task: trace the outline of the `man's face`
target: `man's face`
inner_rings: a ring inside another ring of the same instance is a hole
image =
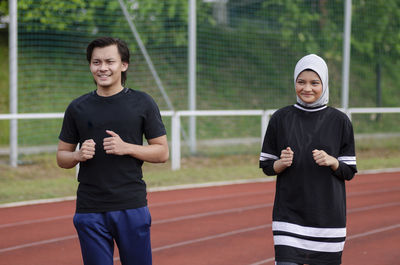
[[[98,88],[103,89],[112,89],[121,87],[121,73],[127,70],[129,64],[122,62],[116,45],[110,45],[110,46],[94,48],[91,59],[90,65],[90,69]]]

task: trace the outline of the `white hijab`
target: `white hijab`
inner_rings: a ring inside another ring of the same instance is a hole
[[[329,100],[329,96],[328,73],[328,68],[326,62],[320,57],[314,54],[309,54],[300,59],[297,63],[295,67],[294,74],[294,82],[296,86],[296,81],[299,74],[305,70],[309,69],[312,70],[318,74],[322,82],[322,93],[319,99],[314,102],[309,104],[304,102],[297,96],[297,103],[303,106],[308,107],[319,107],[327,104]]]

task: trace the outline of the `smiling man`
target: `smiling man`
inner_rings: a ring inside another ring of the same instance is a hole
[[[126,43],[119,39],[104,37],[92,41],[87,48],[87,58],[97,89],[72,101],[66,110],[60,135],[57,156],[57,164],[63,168],[72,168],[80,164],[78,178],[79,184],[77,193],[76,212],[73,220],[80,240],[83,260],[85,265],[113,265],[114,240],[118,246],[121,263],[125,265],[135,264],[148,265],[152,264],[150,237],[151,218],[147,204],[146,186],[142,174],[142,162],[161,163],[167,161],[169,154],[166,133],[158,107],[154,101],[148,94],[125,87],[130,54]],[[143,136],[147,139],[148,145],[143,146]],[[75,149],[79,143],[79,150]]]

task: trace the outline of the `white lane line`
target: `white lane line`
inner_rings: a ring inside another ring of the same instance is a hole
[[[368,236],[379,233],[395,229],[400,228],[400,223],[394,225],[381,228],[372,230],[366,232],[353,235],[347,237],[346,241],[348,241],[354,239],[363,237]],[[275,259],[274,257],[259,261],[255,263],[249,264],[252,265],[259,265],[269,263],[274,261]]]
[[[275,259],[273,256],[272,258],[264,259],[266,260],[259,261],[255,263],[249,264],[252,265],[259,265],[264,264],[275,261]]]
[[[266,194],[270,193],[268,192],[246,192],[244,193],[237,193],[228,195],[224,195],[205,197],[204,198],[192,199],[177,201],[168,202],[162,203],[149,204],[149,208],[153,208],[158,207],[170,205],[178,205],[182,204],[198,202],[207,201],[211,200],[214,201],[218,199],[223,199],[236,198],[248,196],[254,196]],[[73,218],[73,215],[63,215],[65,216],[52,217],[39,219],[22,221],[13,223],[1,224],[0,225],[0,229],[3,228],[13,227],[22,225],[26,225],[44,222],[54,221],[57,220]]]
[[[153,252],[156,252],[161,251],[167,249],[184,246],[192,244],[206,241],[221,238],[230,236],[242,233],[250,232],[253,231],[268,228],[266,227],[271,227],[271,224],[266,224],[268,225],[263,225],[236,230],[224,233],[218,234],[211,236],[204,237],[186,241],[181,242],[167,245],[161,247],[153,248]]]
[[[150,203],[149,206],[151,208],[165,206],[170,205],[174,205],[187,204],[197,202],[201,202],[211,200],[216,200],[234,198],[246,197],[247,196],[265,195],[275,192],[273,191],[263,191],[259,192],[251,192],[235,193],[227,195],[221,195],[205,197],[193,199],[189,199],[176,201],[164,202],[154,203]]]
[[[188,203],[198,202],[211,200],[222,199],[235,198],[247,196],[267,194],[271,192],[247,192],[245,193],[239,193],[227,195],[215,196],[208,197],[195,199],[184,200],[180,201],[176,201],[161,203],[149,204],[149,208],[159,207],[169,205],[176,205]],[[73,215],[66,215],[62,216],[39,219],[23,221],[19,222],[4,224],[0,224],[0,229],[5,228],[18,226],[22,225],[26,225],[44,222],[47,222],[64,219],[68,219],[73,217]],[[369,192],[357,192],[348,194],[348,197],[352,196],[367,195],[377,193],[385,193],[400,190],[400,188],[394,188],[392,189],[385,189],[377,190]],[[375,206],[369,206],[365,208],[372,207],[380,207],[380,205]],[[387,205],[390,206],[395,206],[399,203],[393,203],[393,205]],[[364,210],[363,208],[359,208],[358,212]],[[347,212],[352,212],[355,210],[350,210]]]
[[[149,188],[148,191],[151,192],[169,191],[174,190],[194,189],[212,187],[225,186],[241,184],[251,184],[255,183],[272,182],[275,180],[275,177],[269,177],[265,176],[267,177],[252,179],[233,180],[229,181],[221,181],[211,182],[192,184],[186,184],[170,186]]]
[[[2,253],[17,250],[25,248],[37,246],[47,244],[56,243],[67,240],[74,239],[78,237],[77,235],[70,235],[68,236],[55,238],[47,240],[38,241],[30,243],[24,244],[6,248],[0,249],[0,253]]]
[[[55,198],[49,199],[43,199],[33,200],[27,201],[15,202],[0,204],[0,209],[3,208],[8,208],[33,205],[38,205],[43,204],[60,202],[71,201],[76,199],[76,196],[68,196],[66,197]]]
[[[347,194],[347,197],[359,196],[366,195],[370,195],[380,193],[384,193],[395,192],[400,190],[400,187],[396,187],[394,188],[380,189],[371,191],[367,191],[351,192]]]
[[[389,207],[398,206],[400,205],[400,202],[392,202],[390,203],[378,204],[369,206],[356,208],[350,209],[346,212],[351,213],[353,213],[358,212],[371,210],[383,208]]]
[[[153,253],[173,248],[180,247],[197,243],[206,241],[211,240],[227,237],[239,234],[244,233],[250,232],[271,227],[271,224],[266,224],[268,225],[263,225],[236,230],[228,232],[200,238],[195,239],[181,242],[167,245],[159,247],[153,248],[152,249],[152,253]],[[120,257],[116,257],[115,256],[114,261],[118,261]]]
[[[211,212],[207,212],[193,215],[190,215],[173,218],[156,221],[153,222],[153,224],[161,224],[175,222],[184,220],[193,219],[210,216],[231,213],[242,212],[257,209],[268,207],[272,206],[272,204],[259,204],[261,205],[256,205],[245,207],[223,210]],[[11,247],[2,249],[0,249],[0,253],[19,249],[24,248],[40,245],[52,243],[78,237],[75,235],[68,236],[40,241],[30,243]]]
[[[40,219],[23,221],[12,223],[4,224],[0,224],[0,229],[5,228],[13,227],[17,226],[34,224],[36,223],[49,222],[58,220],[67,219],[71,218],[72,220],[73,215],[63,215],[65,216],[60,216],[45,218]]]
[[[148,191],[150,193],[154,192],[167,191],[203,188],[221,186],[237,185],[246,184],[258,183],[269,182],[273,182],[275,179],[275,177],[262,177],[264,178],[237,180],[229,181],[213,182],[193,184],[178,185],[172,186],[161,187],[149,188]],[[48,203],[61,202],[67,201],[76,200],[76,196],[66,196],[68,197],[63,197],[47,199],[42,199],[26,201],[6,203],[0,204],[0,208],[7,208],[23,206],[36,205],[44,204]]]
[[[386,231],[395,229],[400,228],[400,223],[394,225],[380,228],[372,230],[366,232],[353,235],[348,236],[347,239],[347,240],[351,240],[354,239],[371,235],[378,233],[384,232]]]
[[[197,214],[189,215],[178,217],[161,220],[158,220],[151,223],[153,224],[162,224],[181,221],[191,219],[195,219],[204,217],[220,215],[225,214],[242,212],[252,210],[263,208],[271,207],[273,204],[271,203],[269,204],[262,204],[249,206],[245,207],[228,209],[215,211],[201,213]]]
[[[61,237],[52,239],[34,242],[26,244],[19,245],[11,247],[0,249],[0,253],[30,247],[46,244],[54,243],[75,238],[78,236],[75,235],[71,235],[69,236]],[[372,209],[376,209],[380,208],[393,206],[394,205],[396,206],[400,203],[389,203],[387,204],[373,205],[369,207],[364,207],[352,209],[351,208],[351,212],[367,211]],[[373,231],[385,231],[390,229],[394,229],[400,226],[400,225],[393,225],[395,226],[390,226],[386,228],[383,228],[376,230],[370,230],[374,233],[377,233]],[[238,211],[238,209],[242,209],[247,208],[249,211],[252,207],[251,206],[247,207],[219,211],[215,211],[214,214],[221,214],[217,212],[228,211],[232,211],[230,212]],[[194,219],[193,215],[178,217],[180,220],[187,219]],[[253,208],[261,208],[270,206],[270,204],[266,204],[264,205],[257,205]],[[184,242],[195,242],[201,240],[198,242],[204,241],[204,237],[203,239],[197,239],[186,241]],[[172,220],[166,219],[158,221],[161,223],[168,222],[175,222]],[[178,246],[183,244],[182,242],[180,243],[173,244],[166,248],[173,248],[170,246]],[[230,233],[235,233],[235,231],[225,233],[219,235],[227,235]],[[358,235],[350,236],[347,238],[349,239],[355,238]],[[199,215],[207,216],[207,212],[205,213]],[[216,239],[217,238],[222,236],[216,235]],[[207,238],[211,238],[214,236],[206,237]],[[272,225],[264,225],[267,227]],[[170,219],[176,219],[175,217]],[[241,230],[235,230],[238,231],[243,231]],[[369,233],[365,235],[369,235],[370,231]],[[156,223],[156,221],[152,223]],[[382,229],[387,229],[383,230]]]
[[[194,199],[190,199],[177,201],[166,202],[154,203],[149,203],[149,208],[162,207],[162,206],[173,205],[187,204],[196,202],[200,202],[212,200],[213,201],[219,199],[223,199],[236,198],[248,196],[265,195],[272,193],[274,191],[264,192],[253,192],[237,193],[226,195],[220,195]],[[27,225],[36,223],[53,221],[58,220],[72,218],[74,215],[64,215],[64,216],[45,218],[33,220],[28,220],[19,222],[3,224],[0,224],[0,229],[22,225]],[[380,193],[385,193],[400,190],[400,188],[395,188],[391,189],[384,189],[376,190],[368,192],[359,192],[349,193],[347,197],[354,196],[367,195],[371,194]]]

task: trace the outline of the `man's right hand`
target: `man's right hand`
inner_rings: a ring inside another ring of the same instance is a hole
[[[81,147],[76,153],[76,160],[80,162],[84,162],[85,161],[93,158],[95,154],[95,147],[96,143],[92,140],[94,139],[89,139],[84,141]]]

